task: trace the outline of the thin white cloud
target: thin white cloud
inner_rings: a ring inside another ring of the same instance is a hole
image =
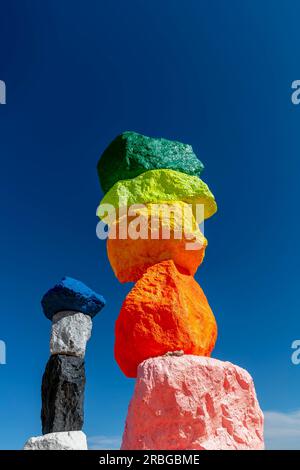
[[[119,436],[108,436],[100,435],[98,436],[92,436],[88,438],[88,448],[91,450],[116,450],[120,449],[121,443],[121,437]]]
[[[300,410],[288,413],[269,411],[264,412],[265,420],[265,441],[267,449],[282,450],[300,450]]]

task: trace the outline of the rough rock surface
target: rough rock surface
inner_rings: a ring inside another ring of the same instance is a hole
[[[127,296],[122,306],[115,328],[115,357],[118,364],[125,375],[129,377],[136,377],[138,364],[151,357],[160,356],[168,352],[182,350],[186,354],[192,354],[204,356],[209,356],[215,344],[217,333],[216,321],[205,296],[201,288],[193,277],[179,272],[173,261],[165,261],[149,268]]]
[[[54,314],[61,311],[78,311],[93,317],[104,307],[105,301],[103,297],[96,293],[83,283],[80,281],[69,277],[65,277],[59,282],[44,295],[41,302],[44,313],[48,319],[52,320]]]
[[[177,170],[192,175],[199,175],[204,168],[202,163],[195,155],[191,146],[186,144],[161,138],[153,138],[142,135],[135,132],[125,132],[115,138],[103,153],[99,161],[97,166],[99,178],[103,191],[106,192],[119,180],[133,178],[148,170],[163,168]]]
[[[159,357],[146,360],[138,367],[138,376],[133,397],[130,402],[121,450],[185,450],[189,449],[214,450],[258,450],[264,448],[263,431],[263,415],[258,403],[252,378],[247,371],[231,363],[203,357],[185,355],[181,357]]]
[[[83,425],[84,415],[84,410],[83,405],[84,399],[85,373],[84,360],[80,357],[61,355],[52,355],[48,362],[42,380],[42,409],[41,414],[43,434],[56,432],[81,430]]]
[[[123,207],[127,207],[136,204],[142,204],[168,202],[172,202],[180,200],[187,203],[192,204],[194,216],[196,213],[196,204],[204,206],[204,215],[201,210],[196,217],[198,223],[203,222],[203,214],[205,219],[210,217],[217,211],[217,206],[213,195],[206,184],[200,178],[176,171],[161,169],[159,170],[150,170],[132,179],[119,181],[106,193],[99,206],[96,214],[105,222],[110,224],[113,218],[113,213]],[[113,208],[108,211],[105,205],[109,204]]]
[[[91,317],[80,312],[68,311],[63,312],[59,312],[54,315],[52,319],[52,326],[50,344],[50,350],[51,354],[64,354],[73,355],[79,357],[85,357],[86,343],[91,338],[92,325],[92,321]]]
[[[46,434],[42,436],[32,437],[25,443],[24,450],[87,450],[87,442],[85,434],[81,431],[71,431],[69,432],[58,432]]]
[[[173,204],[166,204],[160,205],[150,204],[135,211],[135,217],[120,217],[110,228],[109,237],[107,241],[107,254],[114,273],[120,282],[136,282],[149,267],[162,261],[171,259],[177,265],[184,269],[189,275],[194,275],[204,257],[207,241],[200,231],[190,207],[181,201],[177,201]],[[132,238],[138,231],[140,232],[140,238]],[[135,230],[131,233],[132,225]],[[127,235],[123,236],[122,231]]]

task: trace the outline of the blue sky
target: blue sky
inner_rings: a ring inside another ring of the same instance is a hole
[[[291,363],[291,342],[300,337],[299,318],[299,240],[300,107],[291,103],[291,81],[300,79],[299,24],[300,6],[298,0],[228,0],[100,1],[52,0],[2,1],[0,7],[0,77],[7,85],[7,105],[0,105],[0,207],[2,219],[0,238],[1,262],[1,309],[0,340],[6,341],[7,365],[0,365],[0,449],[20,448],[28,437],[40,434],[40,387],[42,374],[49,354],[50,323],[41,312],[40,299],[46,290],[65,274],[80,279],[105,296],[107,305],[96,319],[86,358],[87,379],[84,429],[93,447],[113,447],[118,445],[134,383],[122,375],[113,358],[114,324],[123,300],[131,286],[118,284],[107,261],[105,243],[96,238],[96,207],[102,195],[97,179],[96,163],[105,146],[121,131],[130,130],[190,143],[206,167],[202,178],[209,184],[217,199],[220,211],[204,225],[209,244],[206,258],[196,277],[206,293],[218,322],[219,338],[212,356],[244,366],[253,376],[261,406],[267,416],[267,442],[269,447],[300,447],[299,391],[300,367]]]

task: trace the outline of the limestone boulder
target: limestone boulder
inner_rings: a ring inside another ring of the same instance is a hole
[[[93,318],[95,315],[101,311],[105,304],[105,300],[102,296],[91,289],[82,282],[67,276],[62,279],[50,289],[46,293],[43,297],[41,302],[44,314],[48,319],[52,320],[53,315],[62,311],[77,311],[88,315]]]
[[[170,356],[151,358],[139,365],[134,394],[129,407],[121,450],[264,450],[263,425],[263,415],[258,402],[252,378],[247,371],[233,364],[206,357],[184,355],[180,357]]]
[[[50,350],[51,354],[65,354],[84,358],[85,354],[87,341],[90,340],[92,328],[92,321],[91,317],[80,312],[68,311],[59,312],[54,315],[52,319],[52,325],[50,343]]]
[[[148,170],[163,168],[167,169],[171,169],[193,175],[199,175],[202,171],[204,167],[193,151],[192,146],[176,141],[172,141],[162,138],[153,138],[145,136],[135,132],[127,131],[116,137],[105,150],[98,163],[97,167],[100,183],[104,192],[107,192],[114,184],[120,180],[133,178]]]
[[[79,357],[63,355],[52,355],[49,360],[46,366],[42,381],[42,408],[41,412],[42,428],[43,434],[68,431],[78,431],[82,429],[84,418],[84,402],[85,376],[85,369],[84,360]]]
[[[135,214],[129,217],[125,216],[121,217],[111,226],[107,243],[107,254],[114,273],[120,282],[136,282],[148,268],[164,260],[172,260],[190,275],[194,275],[204,258],[207,241],[199,229],[190,207],[181,201],[177,201],[172,204],[151,204],[135,210]]]
[[[181,350],[186,354],[192,354],[204,356],[209,356],[215,345],[217,334],[217,327],[215,317],[201,288],[192,276],[185,274],[175,265],[173,261],[169,260],[157,264],[148,269],[145,273],[137,282],[125,299],[115,326],[115,357],[118,364],[125,375],[129,377],[136,377],[138,364],[151,357],[160,356],[168,352]]]
[[[71,431],[69,432],[58,432],[46,434],[42,436],[32,437],[25,443],[24,450],[87,450],[87,440],[85,434],[81,431]]]
[[[217,206],[213,195],[207,185],[200,178],[176,171],[167,169],[158,169],[156,170],[150,170],[132,179],[118,181],[104,196],[97,210],[97,215],[106,223],[111,224],[119,214],[120,209],[134,205],[141,204],[181,201],[192,205],[194,215],[198,223],[212,216],[217,211]],[[197,205],[199,209],[197,212]]]

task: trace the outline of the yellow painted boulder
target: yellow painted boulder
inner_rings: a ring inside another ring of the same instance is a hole
[[[168,169],[148,170],[137,177],[131,179],[118,181],[104,196],[97,210],[97,216],[110,225],[119,215],[120,209],[137,204],[142,204],[168,202],[182,201],[192,205],[193,213],[198,223],[212,216],[217,210],[217,206],[213,195],[208,187],[199,177]]]

